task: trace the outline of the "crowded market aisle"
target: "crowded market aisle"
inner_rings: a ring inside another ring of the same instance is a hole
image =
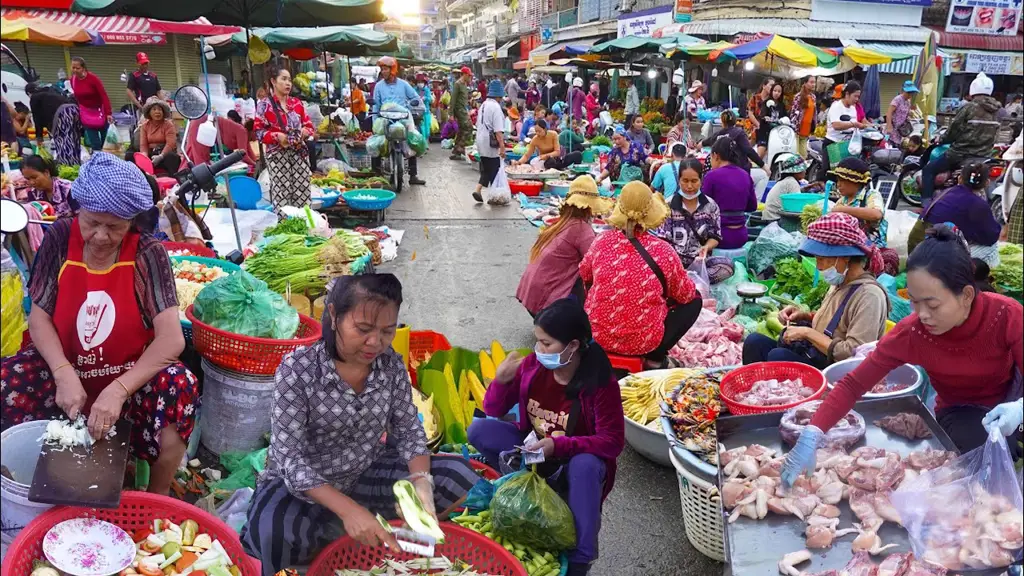
[[[429,329],[445,334],[453,345],[474,349],[486,347],[494,339],[509,347],[534,345],[531,317],[515,299],[515,291],[538,230],[523,218],[516,207],[493,207],[475,203],[470,196],[478,173],[467,163],[449,161],[447,157],[432,150],[421,160],[421,175],[428,185],[404,191],[388,211],[389,225],[406,231],[398,259],[379,268],[383,272],[394,272],[407,287],[400,320],[416,329]],[[595,576],[702,576],[720,573],[722,566],[696,551],[684,537],[675,470],[654,465],[627,446],[619,458],[616,486],[604,506],[600,536],[600,556],[590,572]]]

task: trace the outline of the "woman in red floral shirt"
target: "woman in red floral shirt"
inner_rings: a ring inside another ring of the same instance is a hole
[[[290,73],[286,68],[279,68],[271,80],[272,93],[258,102],[253,126],[256,136],[265,145],[266,165],[270,172],[271,200],[277,211],[283,206],[303,207],[309,203],[311,172],[306,142],[314,133],[313,125],[307,116],[300,100],[290,96],[292,84]]]
[[[642,182],[634,181],[624,186],[612,215],[606,221],[616,228],[600,235],[593,243],[580,265],[580,274],[584,283],[591,286],[586,299],[586,310],[591,320],[595,341],[611,353],[628,356],[644,356],[650,368],[664,366],[668,352],[682,337],[695,322],[701,310],[702,301],[673,247],[649,232],[662,224],[669,214],[669,207]]]

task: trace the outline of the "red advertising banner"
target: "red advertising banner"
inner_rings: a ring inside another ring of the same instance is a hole
[[[105,44],[128,44],[151,45],[164,45],[167,41],[166,35],[158,33],[139,33],[117,32],[102,32],[100,35]]]
[[[44,9],[51,10],[58,10],[69,11],[75,0],[4,0],[4,8]]]

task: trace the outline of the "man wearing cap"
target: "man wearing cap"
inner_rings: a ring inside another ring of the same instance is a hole
[[[919,90],[912,80],[907,80],[904,84],[901,93],[894,97],[886,114],[886,126],[885,131],[892,143],[898,147],[904,137],[908,136],[914,131],[910,121],[911,107],[911,100]]]
[[[150,61],[146,52],[138,52],[136,58],[138,68],[128,77],[126,92],[130,101],[136,108],[141,109],[150,98],[157,96],[161,96],[162,92],[161,86],[156,74],[149,69]]]
[[[378,66],[380,70],[380,80],[376,83],[373,93],[373,113],[378,114],[385,103],[392,103],[403,107],[410,112],[404,121],[407,131],[418,131],[412,118],[411,108],[419,101],[419,96],[410,84],[397,76],[398,68],[397,60],[389,56],[383,56],[378,61]],[[418,177],[418,165],[417,158],[414,154],[408,158],[409,185],[424,185],[425,181]],[[375,171],[380,172],[382,160],[379,156],[371,157],[372,166]]]
[[[688,94],[684,99],[688,117],[696,119],[699,112],[706,108],[706,103],[703,96],[704,84],[699,80],[694,80],[688,90]]]
[[[472,79],[472,72],[469,67],[463,66],[460,71],[462,75],[454,82],[450,103],[450,116],[454,117],[459,127],[458,133],[455,138],[451,160],[464,160],[466,144],[473,130],[468,113],[470,83]]]
[[[921,195],[923,200],[930,200],[934,194],[935,186],[935,179],[938,174],[952,170],[962,165],[965,160],[972,158],[986,158],[990,156],[1001,124],[995,116],[1001,108],[1000,103],[991,96],[994,87],[993,82],[985,73],[981,71],[970,85],[971,101],[960,108],[942,139],[942,144],[950,144],[949,149],[942,155],[925,165],[922,171]]]

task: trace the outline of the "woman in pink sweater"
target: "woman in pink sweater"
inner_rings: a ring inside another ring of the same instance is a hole
[[[84,129],[86,145],[94,151],[102,150],[107,128],[113,121],[111,104],[103,83],[96,75],[88,71],[85,60],[80,57],[73,57],[71,67],[71,85],[74,95],[79,107],[80,119]]]

